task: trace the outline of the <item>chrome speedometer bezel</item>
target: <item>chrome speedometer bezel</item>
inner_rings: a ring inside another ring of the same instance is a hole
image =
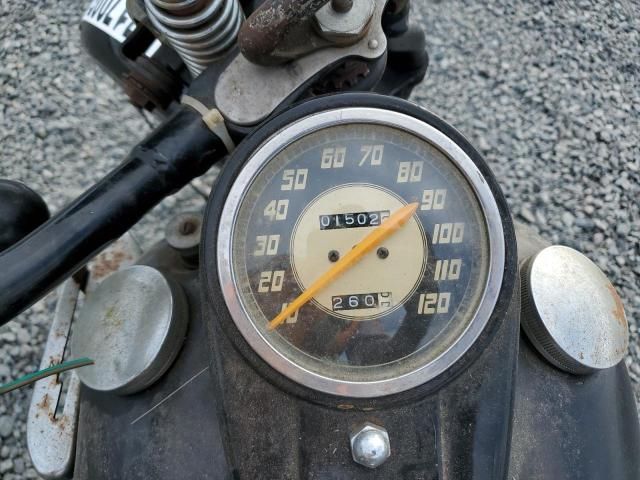
[[[457,362],[474,344],[489,322],[501,290],[505,261],[504,229],[499,208],[494,194],[479,168],[464,150],[440,130],[418,118],[399,112],[376,107],[342,107],[317,112],[304,117],[283,128],[260,145],[244,165],[233,183],[224,203],[220,218],[217,241],[217,269],[222,295],[232,319],[243,338],[262,359],[275,370],[297,383],[317,391],[340,396],[358,398],[370,398],[384,396],[406,391],[423,384],[443,373]],[[489,268],[483,294],[471,321],[455,342],[432,361],[400,376],[383,380],[358,382],[332,378],[304,368],[280,353],[254,325],[239,295],[233,270],[233,247],[234,227],[241,204],[253,181],[268,161],[292,143],[313,132],[326,128],[347,123],[364,123],[384,125],[401,129],[411,133],[435,146],[457,167],[474,191],[483,213],[487,229],[489,253]]]

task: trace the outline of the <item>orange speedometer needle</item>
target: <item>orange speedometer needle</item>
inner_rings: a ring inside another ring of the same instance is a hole
[[[353,266],[374,248],[402,227],[412,216],[420,203],[411,203],[400,208],[366,236],[328,270],[323,274],[274,318],[268,325],[269,330],[275,329],[315,296],[319,292],[331,283],[339,276]]]

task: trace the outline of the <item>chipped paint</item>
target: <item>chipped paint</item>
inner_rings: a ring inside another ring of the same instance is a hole
[[[99,254],[92,263],[90,267],[92,278],[95,280],[101,279],[118,270],[119,270],[124,263],[129,263],[134,260],[133,256],[121,246],[117,246],[119,248],[109,249]]]

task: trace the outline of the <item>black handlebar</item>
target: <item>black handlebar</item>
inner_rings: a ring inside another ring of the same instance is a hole
[[[176,113],[134,148],[122,164],[90,189],[21,241],[0,254],[0,325],[4,324],[33,304],[65,279],[78,270],[96,254],[131,228],[142,216],[163,199],[206,171],[226,154],[225,146],[220,139],[207,128],[200,115],[186,107],[181,107]]]

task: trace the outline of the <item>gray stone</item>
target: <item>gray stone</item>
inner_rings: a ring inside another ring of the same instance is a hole
[[[563,222],[567,227],[571,227],[574,223],[575,218],[572,214],[568,212],[564,212],[561,217]]]
[[[13,431],[14,427],[14,419],[10,416],[4,415],[0,417],[0,437],[5,438],[11,435]]]
[[[0,474],[6,474],[6,473],[11,471],[12,470],[14,465],[12,459],[8,459],[1,462],[0,463]]]
[[[20,474],[24,473],[25,469],[25,463],[23,459],[19,458],[14,461],[14,472],[18,474]]]
[[[620,235],[625,236],[629,234],[631,230],[631,225],[627,223],[619,223],[616,228],[616,232]]]

